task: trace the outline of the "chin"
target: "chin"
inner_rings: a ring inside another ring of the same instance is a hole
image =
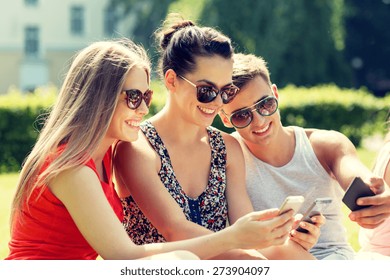
[[[133,142],[137,140],[139,138],[139,134],[137,133],[131,133],[126,135],[122,137],[121,136],[121,141],[129,142]]]

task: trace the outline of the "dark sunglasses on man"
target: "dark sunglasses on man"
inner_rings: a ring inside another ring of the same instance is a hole
[[[241,129],[246,127],[252,122],[253,118],[253,112],[256,111],[262,116],[270,116],[276,112],[278,108],[278,99],[273,96],[268,96],[260,100],[253,105],[252,106],[240,109],[234,112],[229,116],[222,109],[221,111],[230,121],[231,124],[236,128]]]
[[[197,85],[180,75],[178,75],[178,77],[189,83],[191,85],[197,89],[197,100],[202,103],[209,103],[213,101],[217,96],[219,94],[221,94],[222,102],[225,104],[231,102],[238,92],[239,88],[233,84],[229,85],[226,86],[221,89],[220,90],[212,86],[208,85]]]

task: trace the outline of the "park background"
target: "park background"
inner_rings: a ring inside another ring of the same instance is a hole
[[[7,8],[0,11],[0,91],[0,259],[4,258],[8,251],[10,206],[20,166],[33,145],[47,113],[54,101],[71,58],[77,51],[93,41],[114,38],[128,37],[146,47],[156,70],[157,52],[153,34],[168,12],[177,12],[201,25],[215,27],[231,38],[237,52],[252,53],[262,56],[268,61],[272,80],[280,89],[280,104],[282,121],[286,124],[337,130],[347,135],[357,147],[359,157],[371,169],[387,128],[385,124],[390,104],[390,33],[388,29],[390,14],[390,0],[256,0],[175,0],[15,0],[11,4],[4,0],[0,0],[0,5]],[[152,83],[155,94],[148,117],[159,111],[165,102],[166,91],[155,72]],[[358,251],[357,235],[358,227],[345,219],[348,236],[354,248]],[[217,117],[213,126],[224,129]],[[46,40],[50,29],[55,32],[51,40]],[[44,18],[38,13],[45,13]]]

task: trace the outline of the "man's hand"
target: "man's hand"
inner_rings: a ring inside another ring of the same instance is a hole
[[[326,218],[322,215],[318,215],[311,217],[313,224],[306,222],[300,221],[302,215],[296,215],[294,224],[293,229],[290,234],[290,239],[294,241],[300,245],[308,251],[316,244],[319,238],[321,232],[320,227],[326,222]],[[308,231],[307,233],[300,232],[294,229],[299,226]]]
[[[354,211],[350,213],[349,218],[353,221],[357,223],[362,227],[370,229],[375,228],[381,224],[386,218],[390,217],[390,191],[389,186],[385,183],[383,179],[375,176],[374,176],[364,181],[373,191],[377,195],[369,197],[363,197],[358,199],[357,202],[358,205],[369,205],[371,206],[360,210]]]

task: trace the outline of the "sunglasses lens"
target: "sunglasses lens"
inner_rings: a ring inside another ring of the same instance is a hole
[[[139,107],[142,101],[142,92],[136,89],[129,89],[131,90],[126,90],[125,92],[127,96],[127,103],[129,108],[131,109],[135,109]]]
[[[256,107],[256,109],[261,115],[265,116],[269,116],[275,113],[278,107],[278,103],[276,98],[272,97],[268,97],[260,102],[259,103]]]
[[[216,92],[212,87],[208,86],[198,86],[197,89],[197,97],[198,101],[204,103],[208,103],[212,101],[216,98],[217,94],[217,90]]]
[[[221,93],[223,103],[226,104],[230,103],[234,98],[237,94],[239,89],[237,87],[233,86],[229,86],[229,87],[224,88],[221,90],[222,94]]]
[[[146,104],[148,108],[150,107],[152,99],[153,92],[152,90],[148,90],[144,93],[144,97],[143,97]]]
[[[129,89],[131,90],[126,90],[125,92],[127,96],[127,104],[130,109],[137,109],[141,104],[143,99],[145,101],[146,105],[148,108],[150,107],[153,93],[153,91],[148,89],[144,94],[139,90],[135,89]]]
[[[247,126],[251,123],[253,116],[252,112],[249,110],[243,110],[232,114],[231,117],[231,123],[237,128],[243,128]]]

